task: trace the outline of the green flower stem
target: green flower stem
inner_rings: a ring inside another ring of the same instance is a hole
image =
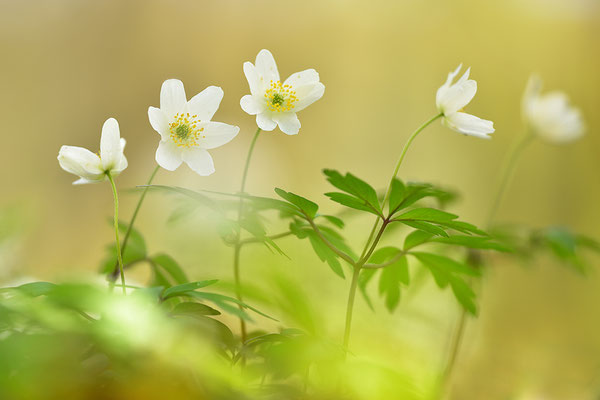
[[[242,219],[244,210],[244,201],[243,197],[240,197],[238,209],[238,231],[235,239],[233,268],[235,287],[236,297],[240,302],[243,301],[241,291],[240,266],[240,253],[242,245],[241,238],[241,229],[239,225]],[[250,162],[256,142],[262,129],[258,128],[251,142],[246,159],[245,166],[243,172],[240,190],[240,195],[244,194],[247,178]],[[246,325],[244,320],[240,317],[241,339],[244,343],[246,339]],[[240,309],[244,308],[240,305],[239,305]]]
[[[358,282],[358,278],[361,270],[365,265],[369,258],[376,248],[390,220],[381,217],[377,217],[360,257],[358,262],[354,264],[354,270],[348,299],[344,335],[343,346],[346,351],[348,350],[354,304]],[[401,165],[405,157],[410,146],[416,137],[428,126],[436,120],[442,117],[442,112],[429,119],[413,132],[405,144],[400,156],[389,184],[382,204],[384,208],[389,198],[391,192],[392,184],[397,175]],[[382,225],[377,232],[380,219],[384,220]],[[374,268],[370,264],[368,268]]]
[[[527,132],[514,142],[511,149],[507,154],[500,172],[495,197],[487,219],[486,230],[491,227],[514,171],[518,160],[523,151],[531,142],[534,137],[533,133]],[[446,367],[442,376],[442,383],[441,388],[443,389],[448,382],[453,372],[460,350],[465,332],[468,319],[467,311],[463,308],[456,329],[452,342]]]
[[[436,115],[424,123],[418,128],[413,132],[405,144],[402,151],[389,184],[382,204],[384,208],[389,198],[391,192],[392,184],[397,175],[401,165],[405,157],[410,146],[416,137],[428,126],[436,120],[442,117],[444,115],[441,113]],[[369,247],[370,243],[374,236],[378,226],[379,218],[377,218],[374,224],[369,236],[366,244],[360,258],[362,259],[365,255]]]
[[[358,266],[354,266],[351,284],[348,299],[346,311],[345,325],[343,343],[343,348],[346,354],[348,350],[351,328],[355,298],[356,294],[356,290],[358,286],[358,280],[361,268]]]
[[[366,262],[377,246],[389,222],[390,221],[385,220],[378,232],[373,242],[363,258],[352,265],[354,269],[348,299],[346,314],[344,334],[343,347],[346,353],[348,350],[354,305],[358,283],[358,279],[361,269],[364,268]]]
[[[151,174],[141,195],[136,206],[133,214],[129,223],[123,239],[122,246],[122,252],[124,252],[127,245],[128,241],[130,235],[140,209],[143,202],[150,186],[155,176],[160,168],[161,167],[157,165]],[[119,270],[118,268],[118,264],[116,264],[114,270],[110,275],[111,281],[115,280]]]
[[[489,230],[492,224],[513,174],[518,160],[523,151],[531,142],[534,137],[534,135],[530,133],[526,133],[517,140],[514,143],[511,149],[504,160],[499,179],[493,205],[489,213],[486,226]]]
[[[113,192],[114,202],[114,221],[115,235],[117,255],[118,264],[121,278],[121,282],[124,296],[126,294],[126,288],[122,257],[120,240],[119,239],[119,234],[118,211],[118,196],[116,186],[113,178],[110,172],[106,172],[107,176],[111,184]]]

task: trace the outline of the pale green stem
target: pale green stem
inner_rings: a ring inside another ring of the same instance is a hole
[[[436,120],[442,117],[444,115],[441,113],[436,115],[427,121],[414,131],[409,138],[405,144],[402,151],[389,184],[383,201],[382,206],[384,209],[389,197],[391,192],[392,184],[398,173],[404,159],[410,146],[416,137],[428,126]],[[369,236],[366,244],[360,258],[362,259],[369,247],[371,241],[377,229],[379,221],[379,216],[375,222]]]
[[[237,233],[234,248],[234,255],[233,268],[235,287],[236,296],[239,301],[243,301],[241,288],[240,267],[240,253],[242,245],[241,240],[241,229],[239,225],[242,219],[244,210],[244,201],[243,196],[240,196],[238,211],[238,229],[240,229]],[[240,195],[244,194],[250,162],[256,142],[262,129],[258,128],[251,142],[246,159],[245,166],[243,172],[240,190]],[[240,317],[241,339],[244,343],[246,339],[246,325],[244,320]],[[240,305],[239,305],[240,309],[244,308]]]
[[[118,211],[118,196],[116,186],[113,178],[109,170],[106,174],[112,186],[114,201],[114,221],[115,235],[117,255],[117,259],[121,278],[121,282],[124,296],[126,294],[126,288],[124,272],[119,234]]]
[[[150,176],[144,188],[136,206],[126,231],[124,237],[122,244],[122,252],[124,252],[126,248],[128,241],[130,235],[139,212],[142,204],[144,200],[150,186],[155,176],[160,168],[161,167],[157,165]],[[111,281],[115,279],[118,272],[118,265],[116,265],[113,271],[110,275]]]
[[[518,160],[523,151],[534,137],[531,133],[526,133],[514,142],[511,149],[507,154],[504,160],[499,176],[496,193],[493,201],[494,201],[487,219],[486,230],[491,227],[514,171]],[[466,324],[468,320],[467,315],[467,311],[463,308],[459,319],[451,346],[448,361],[442,379],[442,389],[448,382],[452,374],[455,367],[463,340]]]
[[[347,305],[343,347],[347,351],[349,344],[354,303],[358,284],[358,277],[362,268],[375,249],[384,232],[388,222],[384,220],[384,223],[379,230],[378,235],[373,238],[377,230],[380,217],[377,218],[362,252],[358,262],[353,265],[354,269]],[[389,184],[382,204],[384,208],[389,198],[391,192],[392,184],[397,175],[403,161],[411,144],[418,135],[421,132],[432,123],[444,115],[440,113],[428,120],[413,132],[405,144],[402,151]]]

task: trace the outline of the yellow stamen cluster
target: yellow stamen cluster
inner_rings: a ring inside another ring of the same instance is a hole
[[[199,139],[207,137],[202,134],[205,128],[197,128],[200,121],[197,115],[191,115],[188,113],[179,113],[175,115],[173,122],[169,124],[170,136],[173,141],[177,146],[186,148],[199,146]]]
[[[299,100],[296,96],[296,92],[292,89],[291,85],[283,84],[279,81],[270,80],[270,86],[267,90],[264,95],[267,101],[267,106],[271,111],[282,112],[289,111],[294,108],[294,103]]]

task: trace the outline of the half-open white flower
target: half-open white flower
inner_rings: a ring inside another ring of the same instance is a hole
[[[573,141],[577,139],[583,135],[585,129],[580,110],[570,105],[568,97],[565,93],[557,91],[541,94],[542,82],[540,78],[536,76],[532,76],[529,81],[523,97],[522,110],[523,116],[528,127],[533,133],[548,141],[556,143],[565,143]]]
[[[164,82],[161,88],[160,99],[160,108],[149,107],[148,112],[150,124],[160,134],[161,138],[156,154],[156,161],[162,168],[172,171],[176,169],[184,162],[194,171],[202,176],[208,176],[215,172],[213,160],[207,150],[219,147],[231,141],[239,132],[239,127],[219,122],[210,121],[218,109],[223,96],[223,91],[220,87],[210,86],[187,101],[183,83],[176,79],[169,79]]]
[[[58,160],[61,167],[66,171],[81,177],[72,184],[84,184],[100,182],[108,179],[106,174],[110,173],[113,177],[121,173],[128,165],[127,159],[123,154],[126,142],[124,138],[120,138],[120,132],[117,120],[113,118],[109,118],[103,125],[102,130],[99,155],[81,147],[63,145],[59,151]]]
[[[278,125],[282,132],[289,135],[294,135],[298,133],[301,125],[296,113],[302,110],[322,97],[324,93],[325,87],[319,80],[319,74],[313,69],[309,69],[293,74],[282,83],[279,74],[273,55],[268,50],[264,49],[258,53],[254,66],[251,62],[244,62],[243,69],[252,94],[243,96],[240,101],[242,109],[250,115],[256,115],[256,121],[259,128],[266,131],[271,131]]]
[[[447,80],[438,90],[436,94],[436,105],[438,110],[443,116],[442,123],[449,128],[463,134],[483,138],[490,139],[489,134],[494,133],[493,121],[484,120],[473,115],[462,112],[462,110],[473,98],[477,90],[477,85],[476,81],[469,79],[470,67],[456,83],[452,82],[462,68],[462,64],[454,71],[449,73]]]

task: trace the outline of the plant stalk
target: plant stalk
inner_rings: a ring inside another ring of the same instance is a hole
[[[135,208],[134,212],[128,225],[123,240],[121,248],[123,253],[124,252],[128,242],[128,240],[141,207],[150,186],[155,176],[160,168],[161,167],[157,165],[151,174],[147,182],[145,187],[142,192]],[[115,267],[109,276],[111,282],[115,280],[119,271],[118,262]]]
[[[242,245],[241,242],[241,229],[239,226],[243,217],[244,207],[244,201],[243,197],[240,197],[238,209],[238,231],[235,239],[233,269],[235,289],[237,299],[241,302],[243,300],[242,296],[240,272],[240,253]],[[243,172],[240,190],[240,195],[244,194],[250,162],[253,152],[255,146],[261,130],[262,129],[258,128],[251,142],[248,152]],[[240,317],[241,341],[245,342],[247,334],[246,331],[246,322]],[[244,308],[240,305],[239,305],[240,309]]]
[[[113,193],[114,201],[114,220],[115,236],[117,255],[117,259],[121,278],[121,282],[124,296],[126,294],[126,288],[124,271],[122,257],[120,240],[119,239],[119,232],[118,213],[119,207],[118,196],[116,186],[113,178],[109,170],[106,174],[111,184]]]

